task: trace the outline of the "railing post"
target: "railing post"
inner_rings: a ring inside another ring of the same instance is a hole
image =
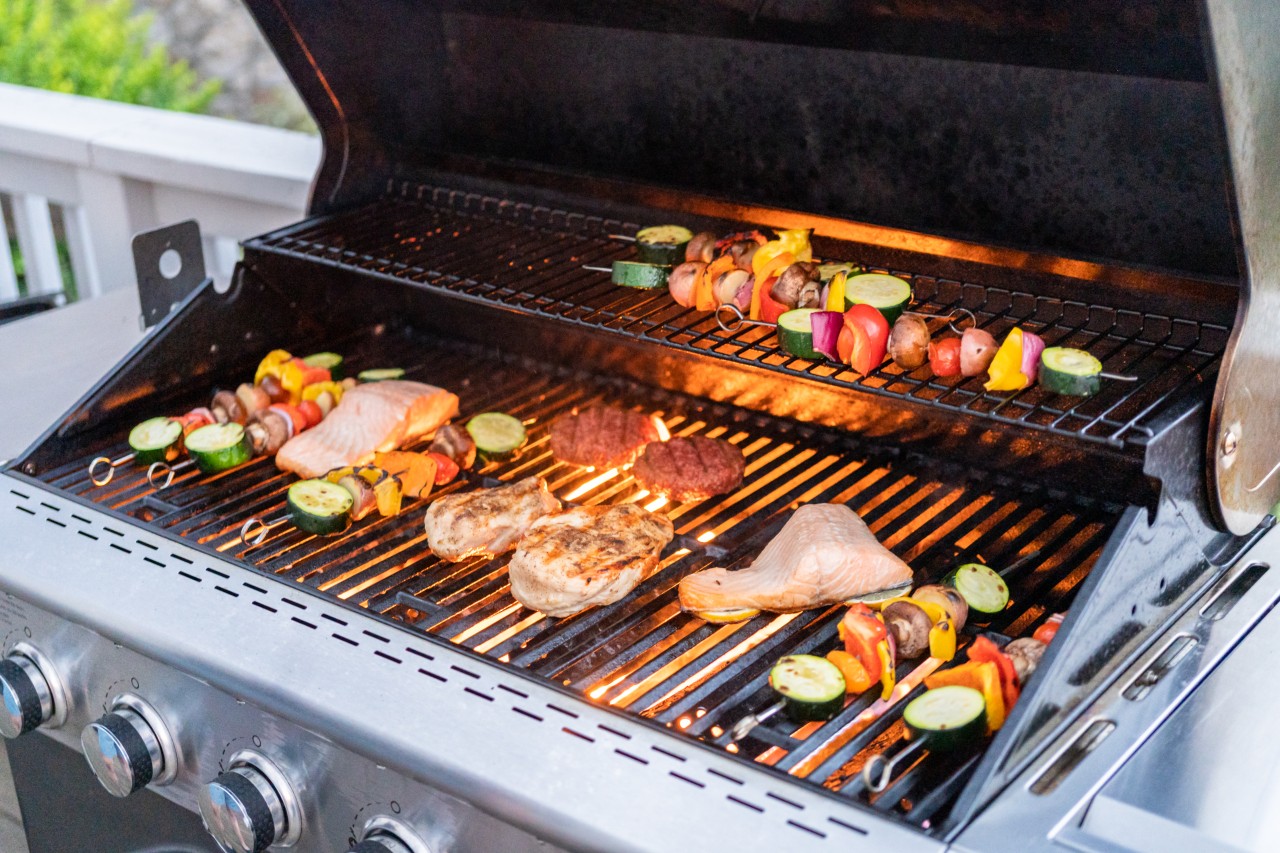
[[[0,212],[0,301],[10,300],[18,298],[17,280],[12,257],[9,237],[4,217]]]
[[[13,197],[13,209],[19,247],[23,257],[25,278],[29,295],[61,293],[63,286],[48,200],[42,196],[17,192]]]
[[[150,197],[131,197],[127,180],[118,174],[79,168],[77,175],[81,204],[77,205],[75,217],[78,221],[78,239],[84,242],[83,262],[92,266],[93,272],[88,279],[86,287],[79,287],[80,299],[100,295],[105,291],[132,285],[136,280],[130,244],[134,234],[158,226]]]

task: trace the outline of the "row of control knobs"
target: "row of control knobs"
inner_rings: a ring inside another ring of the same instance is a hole
[[[301,836],[302,812],[286,775],[268,757],[249,750],[231,756],[230,768],[200,788],[197,804],[206,828],[223,849],[237,853],[259,853],[271,846],[291,846]],[[159,714],[136,695],[119,696],[109,712],[83,729],[80,744],[91,768],[103,787],[114,796],[125,797],[152,784],[165,784],[177,776],[176,753],[171,736]],[[0,662],[1,735],[12,740],[52,720],[65,719],[64,693],[48,662],[34,648],[19,646]],[[365,836],[349,853],[429,853],[428,847],[416,834],[392,819],[375,819],[366,827]]]

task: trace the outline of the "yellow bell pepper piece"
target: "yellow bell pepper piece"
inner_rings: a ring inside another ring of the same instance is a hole
[[[313,401],[326,391],[330,392],[334,400],[335,405],[340,402],[344,389],[341,383],[334,381],[324,381],[308,384],[302,390],[302,400],[306,401],[309,400]]]
[[[292,360],[292,355],[285,350],[273,350],[262,359],[255,373],[254,385],[259,384],[265,376],[270,375],[279,378],[280,366]]]
[[[1023,331],[1019,328],[1014,328],[1009,334],[999,348],[988,369],[989,379],[984,386],[987,391],[1014,391],[1026,388],[1029,384],[1029,378],[1021,372],[1023,349]]]
[[[397,477],[380,468],[372,466],[366,466],[359,469],[358,474],[373,486],[378,512],[384,517],[396,516],[400,513],[403,495],[403,490],[401,482]]]
[[[947,663],[955,657],[957,643],[954,624],[948,617],[934,623],[929,635],[930,656]]]
[[[304,385],[304,368],[292,360],[285,363],[279,367],[278,377],[282,387],[290,396],[289,403],[296,406],[302,399],[302,392]]]
[[[761,245],[752,257],[752,272],[759,281],[762,277],[762,272],[774,259],[782,255],[789,255],[793,254],[779,241],[775,240]]]
[[[812,261],[812,251],[810,241],[812,229],[792,229],[777,232],[778,236],[778,242],[782,243],[791,254],[799,261]]]
[[[842,313],[846,310],[845,299],[847,272],[841,271],[835,274],[829,283],[827,301],[825,307],[826,311],[834,311]]]
[[[878,643],[876,648],[881,666],[881,681],[882,689],[881,698],[886,700],[890,698],[896,685],[896,673],[894,660],[889,648],[887,640],[883,640]]]

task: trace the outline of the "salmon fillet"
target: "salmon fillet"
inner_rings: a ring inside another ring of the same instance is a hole
[[[775,537],[765,547],[749,568],[733,571],[717,567],[687,576],[679,582],[679,598],[683,609],[695,612],[737,609],[754,609],[778,612],[792,612],[837,603],[864,594],[908,583],[913,579],[911,567],[885,548],[853,510],[841,504],[810,504],[799,507]]]
[[[321,423],[287,441],[276,455],[276,464],[280,469],[293,472],[304,478],[316,478],[335,468],[361,464],[370,460],[374,453],[394,450],[421,436],[434,431],[458,412],[458,399],[455,394],[425,383],[399,380],[360,384],[344,394],[341,401]]]
[[[657,568],[662,549],[674,536],[673,524],[667,517],[645,511],[632,503],[612,506],[577,507],[541,517],[528,528],[508,566],[512,595],[524,606],[554,617],[570,616],[588,608],[613,603],[626,595]]]
[[[478,555],[494,556],[512,549],[535,520],[560,508],[560,501],[549,491],[546,481],[540,477],[532,476],[507,485],[444,496],[433,501],[426,511],[424,522],[429,547],[440,558],[454,562]]]

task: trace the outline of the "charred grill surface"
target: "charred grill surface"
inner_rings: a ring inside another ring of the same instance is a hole
[[[896,747],[904,736],[900,715],[906,694],[925,674],[916,661],[899,666],[900,694],[887,709],[870,690],[828,723],[799,726],[774,716],[736,745],[725,734],[735,722],[772,702],[766,673],[781,654],[834,649],[841,607],[789,615],[764,614],[742,624],[719,626],[680,611],[675,588],[681,576],[714,565],[746,567],[800,503],[845,502],[863,517],[880,540],[912,565],[920,582],[938,579],[960,560],[979,560],[1001,568],[1023,561],[1010,580],[1013,606],[978,629],[1023,636],[1051,613],[1067,608],[1114,526],[1122,508],[1052,491],[1030,479],[1018,481],[829,430],[468,347],[412,332],[393,333],[370,327],[332,344],[354,367],[403,363],[410,378],[444,386],[461,396],[461,420],[480,411],[505,410],[526,422],[531,441],[514,460],[489,463],[434,496],[537,474],[563,502],[581,505],[634,503],[671,518],[677,536],[663,552],[658,571],[618,603],[557,620],[523,608],[510,596],[505,556],[448,563],[430,554],[422,525],[426,501],[410,503],[398,518],[366,517],[341,536],[322,539],[281,524],[259,546],[242,543],[238,530],[250,517],[270,521],[284,516],[285,489],[294,479],[263,458],[216,476],[185,470],[162,492],[148,485],[143,468],[121,468],[110,485],[96,489],[85,474],[91,456],[71,460],[40,475],[49,484],[268,574],[496,660],[539,680],[718,747],[844,797],[929,827],[941,819],[977,762],[978,752],[923,756],[879,796],[868,795],[857,771],[871,754]],[[746,463],[743,483],[727,495],[676,503],[643,489],[626,469],[591,470],[563,463],[550,452],[550,426],[558,416],[594,405],[613,405],[661,418],[673,435],[724,439],[742,451]],[[191,407],[205,403],[205,388],[186,401]],[[112,455],[126,451],[122,431]]]

